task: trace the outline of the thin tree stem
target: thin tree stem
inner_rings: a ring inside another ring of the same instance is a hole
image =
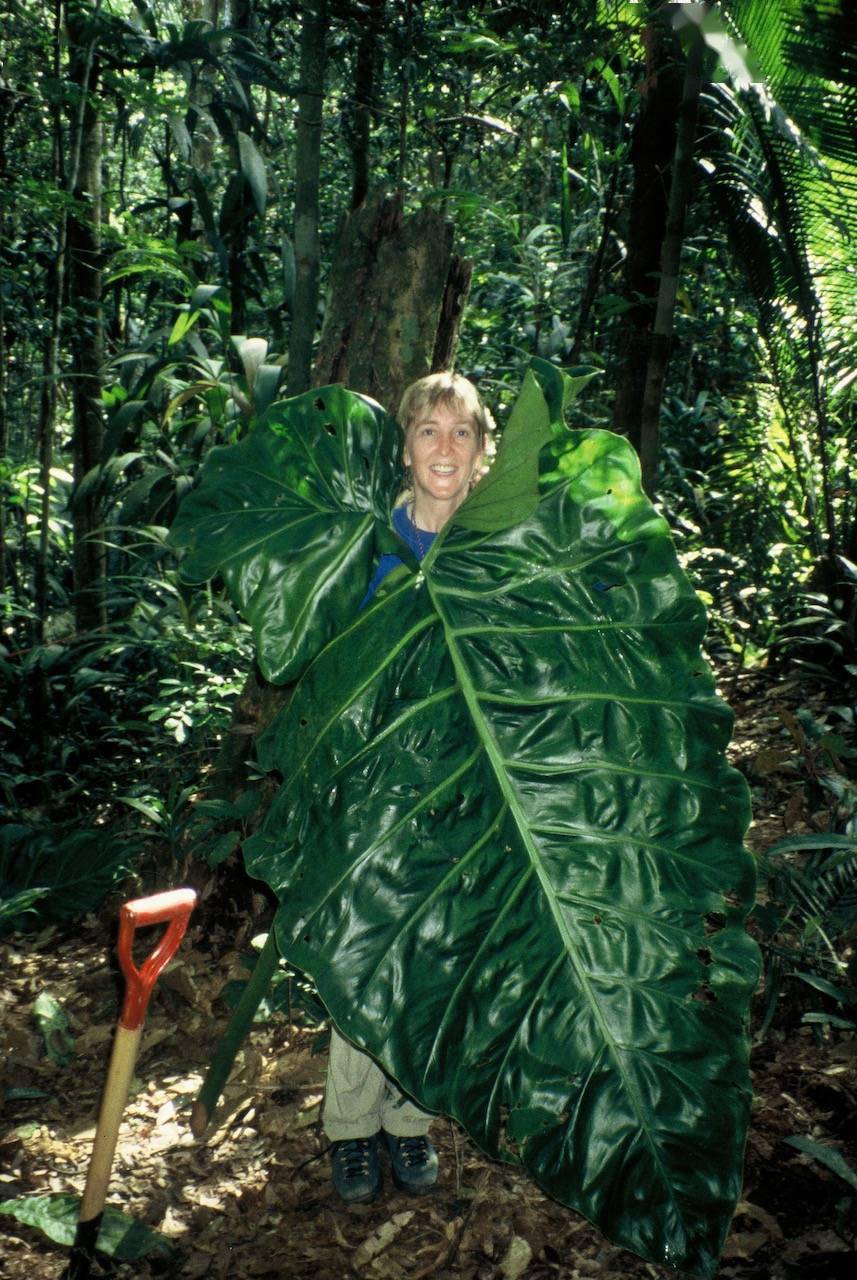
[[[640,451],[643,485],[649,495],[654,496],[656,484],[661,404],[669,359],[686,214],[690,194],[693,156],[700,94],[704,83],[707,59],[705,42],[697,33],[688,52],[670,187],[666,228],[661,253],[660,280],[642,405]]]
[[[311,0],[304,12],[300,43],[300,82],[297,96],[298,108],[297,124],[294,243],[295,251],[295,289],[289,347],[288,395],[295,395],[310,388],[313,343],[318,309],[320,249],[319,244],[319,198],[322,115],[328,17],[326,0]]]

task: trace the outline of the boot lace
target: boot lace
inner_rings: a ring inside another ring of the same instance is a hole
[[[397,1140],[403,1163],[409,1167],[418,1167],[427,1163],[428,1157],[428,1144],[424,1135],[419,1136],[399,1138]]]
[[[338,1161],[346,1178],[353,1178],[360,1177],[368,1172],[371,1141],[370,1139],[351,1139],[343,1142],[338,1151]]]

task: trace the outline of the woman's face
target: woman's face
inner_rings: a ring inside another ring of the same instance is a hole
[[[477,426],[465,411],[453,405],[439,403],[423,413],[409,428],[406,434],[404,461],[412,469],[416,511],[448,518],[460,505],[468,493],[471,480],[481,460],[482,453]]]

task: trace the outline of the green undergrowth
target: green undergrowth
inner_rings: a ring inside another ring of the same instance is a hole
[[[138,890],[176,880],[192,858],[214,866],[236,851],[243,826],[257,802],[252,794],[224,800],[209,795],[206,781],[230,722],[232,706],[252,665],[247,630],[214,590],[188,604],[168,568],[154,582],[140,583],[134,606],[97,633],[77,637],[68,619],[56,618],[52,639],[27,644],[27,620],[14,616],[8,601],[0,656],[3,708],[0,718],[0,806],[0,930],[37,928],[49,922],[61,923],[95,908],[114,885],[133,874]]]

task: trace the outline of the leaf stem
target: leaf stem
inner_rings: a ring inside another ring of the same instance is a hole
[[[246,987],[225,1031],[218,1044],[207,1075],[193,1108],[191,1119],[191,1129],[197,1138],[202,1137],[208,1126],[228,1078],[237,1053],[247,1034],[260,1003],[267,991],[279,961],[279,955],[275,938],[276,917],[271,924],[266,940]]]

